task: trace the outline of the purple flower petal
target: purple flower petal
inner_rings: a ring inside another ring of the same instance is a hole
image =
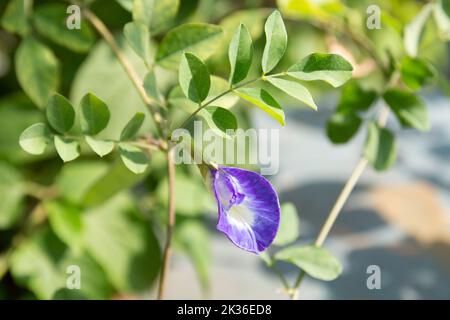
[[[275,237],[278,230],[280,219],[280,206],[278,197],[276,192],[270,183],[262,176],[257,173],[239,168],[229,167],[221,167],[216,170],[212,170],[213,188],[218,205],[219,217],[217,229],[226,234],[229,239],[237,246],[245,250],[256,253],[260,253],[270,246]]]

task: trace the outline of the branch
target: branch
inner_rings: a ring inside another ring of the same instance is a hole
[[[166,152],[167,158],[167,165],[168,179],[169,181],[168,186],[169,190],[168,209],[168,218],[169,220],[167,226],[166,238],[166,242],[163,255],[163,259],[161,268],[161,272],[159,281],[158,296],[157,295],[158,300],[163,299],[165,291],[167,280],[167,274],[170,263],[170,260],[172,248],[171,248],[173,233],[175,222],[175,168],[173,158],[173,149]]]

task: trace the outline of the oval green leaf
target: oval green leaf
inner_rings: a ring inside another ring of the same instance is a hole
[[[184,53],[181,60],[179,70],[179,80],[180,86],[184,93],[186,97],[195,102],[199,103],[203,101],[208,95],[210,87],[210,77],[208,69],[206,65],[198,58],[194,55],[190,53]]]
[[[222,28],[214,25],[197,23],[190,24],[184,24],[169,31],[163,39],[158,49],[156,56],[156,61],[160,66],[171,69],[177,69],[183,52],[190,52],[202,59],[207,59],[215,50],[219,46],[223,33]]]
[[[430,127],[428,112],[425,104],[417,95],[400,89],[393,88],[386,91],[384,95],[384,99],[391,109],[403,127],[408,128],[414,128],[420,131],[429,131]]]
[[[265,28],[266,42],[262,58],[262,65],[263,73],[265,74],[271,71],[279,62],[283,56],[286,50],[287,46],[287,34],[283,20],[279,11],[274,11],[268,18],[265,24]]]
[[[80,28],[69,29],[68,24],[68,17],[70,16],[67,12],[67,5],[63,4],[51,3],[38,6],[33,14],[34,24],[38,32],[52,41],[71,50],[78,52],[86,52],[91,48],[95,41],[95,34],[87,20],[81,19],[80,24]]]
[[[81,124],[83,132],[90,135],[95,135],[105,129],[109,121],[110,117],[110,113],[107,105],[101,100],[92,93],[88,93],[82,98],[81,103]]]
[[[377,171],[381,171],[386,170],[392,166],[395,163],[397,155],[397,146],[395,138],[393,134],[388,130],[384,128],[380,128],[376,123],[370,122],[368,128],[368,133],[364,149],[364,154],[366,158],[372,165]]]
[[[51,50],[40,42],[30,37],[23,40],[17,50],[15,58],[16,73],[18,81],[25,92],[38,107],[44,107],[51,95],[57,91],[59,79],[59,63]]]
[[[325,281],[330,281],[335,279],[342,273],[342,266],[338,260],[327,250],[323,248],[315,246],[306,246],[304,247],[293,247],[287,248],[276,253],[275,259],[287,262],[295,265],[304,271],[305,273],[314,278]]]
[[[253,52],[253,48],[252,39],[248,29],[244,24],[240,24],[235,33],[230,43],[228,54],[231,67],[230,76],[229,80],[231,84],[235,84],[241,81],[246,78],[252,62]]]
[[[124,27],[124,35],[129,44],[138,56],[143,59],[144,62],[148,62],[149,57],[150,39],[150,34],[147,26],[140,22],[129,22]]]
[[[80,146],[78,142],[78,141],[66,138],[61,136],[55,135],[54,138],[54,142],[56,150],[61,159],[65,162],[68,162],[73,160],[79,157],[80,155]]]
[[[119,143],[119,147],[121,158],[126,167],[135,174],[139,174],[144,173],[148,165],[148,158],[146,154],[139,148],[127,143]]]
[[[145,118],[145,114],[138,112],[140,113],[136,113],[133,117],[127,124],[123,130],[121,134],[121,140],[124,141],[133,139],[137,134],[141,127],[143,123]]]
[[[38,123],[31,126],[24,130],[20,137],[19,142],[22,149],[31,154],[38,155],[43,153],[48,145],[51,141],[52,137],[51,138],[51,133],[48,127],[43,123]]]
[[[317,106],[314,101],[313,98],[307,88],[300,84],[296,82],[278,78],[268,77],[267,80],[269,82],[274,86],[289,95],[304,103],[311,108],[317,111]]]
[[[353,113],[345,113],[337,112],[331,116],[327,123],[326,129],[327,135],[331,142],[338,144],[342,144],[347,142],[357,133],[360,126],[362,122],[362,120],[357,114]]]
[[[55,94],[50,98],[46,108],[46,113],[47,119],[51,126],[57,131],[62,134],[67,132],[73,127],[75,119],[75,112],[70,102],[63,96],[59,94]]]
[[[285,125],[285,115],[283,110],[279,104],[266,90],[259,88],[243,88],[234,91],[238,96],[247,101],[251,103],[264,111],[277,121],[283,126]]]
[[[114,142],[112,141],[99,140],[94,138],[90,136],[85,136],[86,143],[90,146],[93,151],[101,157],[102,157],[108,154],[113,150],[114,146]]]
[[[307,81],[321,80],[330,84],[334,87],[338,87],[348,81],[352,76],[352,72],[353,68],[351,64],[339,55],[334,54],[314,53],[309,55],[288,69],[287,74],[297,79]]]

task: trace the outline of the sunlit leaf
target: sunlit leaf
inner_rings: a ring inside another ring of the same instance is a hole
[[[119,143],[119,149],[122,161],[129,170],[136,174],[144,173],[148,165],[148,158],[146,154],[139,148],[127,143]]]
[[[179,83],[182,90],[186,97],[195,102],[199,103],[203,101],[208,95],[210,87],[210,77],[208,69],[206,65],[198,58],[194,55],[190,53],[184,53],[181,59],[179,70]]]
[[[137,55],[143,59],[143,61],[147,62],[149,58],[150,39],[150,35],[147,27],[143,23],[137,22],[129,22],[124,27],[124,34],[126,39]]]
[[[51,133],[48,127],[43,123],[38,123],[29,127],[21,134],[19,142],[22,149],[31,154],[37,155],[42,154],[50,143],[52,138]]]
[[[330,84],[334,87],[338,87],[348,81],[352,76],[352,72],[353,68],[352,65],[339,55],[334,54],[314,53],[309,55],[288,69],[287,74],[297,79],[306,81],[321,80]]]
[[[90,146],[93,151],[101,157],[102,157],[110,153],[114,148],[114,143],[113,141],[101,140],[94,138],[90,136],[85,136],[86,143]]]
[[[242,89],[235,90],[236,94],[243,99],[248,101],[264,111],[272,117],[277,121],[283,126],[285,125],[285,118],[284,111],[278,103],[266,90],[259,88],[240,88]]]
[[[279,11],[274,11],[268,18],[265,25],[266,42],[262,58],[262,69],[265,74],[271,71],[279,62],[283,56],[286,50],[287,44],[287,34],[283,20]]]
[[[60,136],[56,135],[54,137],[54,142],[56,150],[61,159],[65,162],[68,162],[73,160],[79,157],[80,155],[80,146],[78,141]]]
[[[252,39],[250,34],[247,28],[244,24],[240,24],[238,28],[234,34],[232,39],[230,43],[228,54],[231,67],[230,76],[230,83],[235,84],[241,81],[246,78],[252,62],[253,52],[253,48]]]
[[[425,24],[429,17],[433,9],[433,4],[429,4],[424,6],[417,16],[405,27],[404,34],[404,43],[405,49],[408,54],[413,57],[417,56],[419,45],[420,40]]]
[[[276,87],[291,96],[304,103],[308,106],[317,111],[317,106],[314,101],[313,98],[307,88],[300,84],[296,82],[278,78],[268,77],[266,80]]]
[[[307,246],[305,247],[292,247],[284,249],[276,253],[275,259],[284,261],[295,265],[301,269],[307,274],[312,277],[320,280],[329,281],[336,279],[342,273],[342,266],[338,260],[327,250],[323,248],[315,246]]]
[[[5,162],[0,162],[0,229],[7,229],[13,226],[19,219],[24,211],[23,211],[25,192],[23,185],[23,178],[20,172],[13,166]],[[1,272],[0,274],[0,280],[1,278]]]

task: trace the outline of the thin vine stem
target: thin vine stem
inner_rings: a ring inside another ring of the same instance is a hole
[[[168,213],[168,219],[166,235],[166,241],[164,250],[160,276],[157,297],[159,301],[164,298],[167,281],[167,276],[170,263],[172,247],[171,247],[175,222],[175,166],[173,156],[173,149],[166,151],[167,161],[168,184],[169,186]]]

